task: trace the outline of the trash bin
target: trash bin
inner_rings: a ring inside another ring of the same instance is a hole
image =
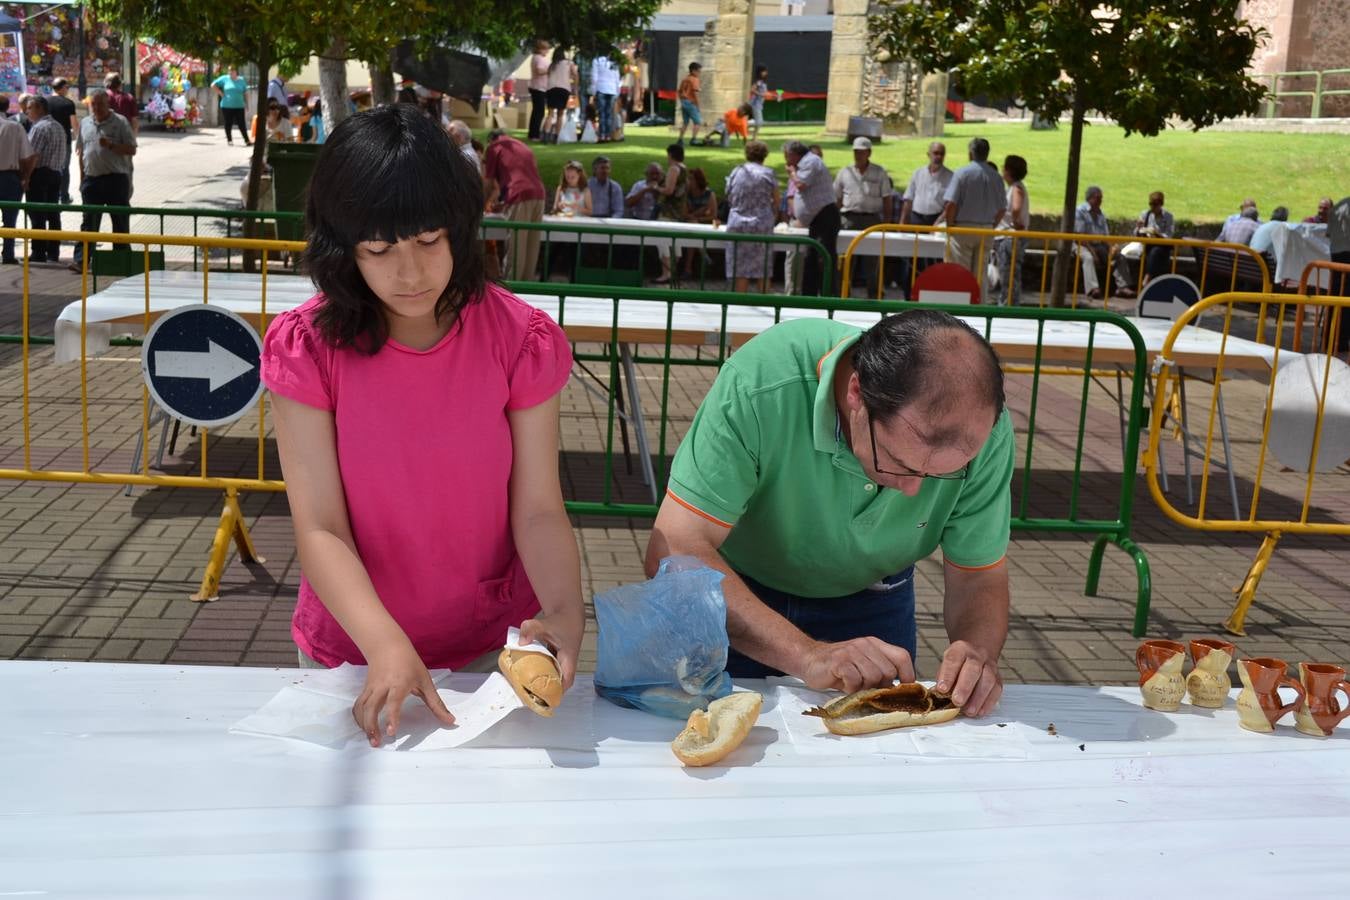
[[[298,143],[269,142],[267,149],[267,159],[271,168],[276,211],[303,212],[306,192],[317,156],[323,145]],[[301,222],[292,220],[282,220],[277,222],[277,236],[283,240],[303,240],[303,226]]]

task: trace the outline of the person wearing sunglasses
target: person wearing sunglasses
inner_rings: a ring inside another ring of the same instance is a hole
[[[730,650],[727,670],[735,677],[797,676],[812,688],[850,691],[916,679],[917,641],[913,565],[941,548],[944,560],[943,612],[950,643],[932,676],[970,716],[993,710],[1003,687],[997,663],[1007,631],[1009,596],[1007,564],[1014,446],[999,360],[990,345],[963,321],[936,310],[918,309],[883,318],[867,331],[830,319],[800,319],[776,325],[747,343],[724,364],[674,457],[668,491],[655,521],[645,560],[649,575],[667,555],[690,555],[723,572]]]

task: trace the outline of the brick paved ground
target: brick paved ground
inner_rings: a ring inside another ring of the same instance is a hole
[[[265,564],[249,567],[231,558],[217,603],[192,604],[220,509],[220,496],[206,490],[137,489],[130,497],[111,487],[0,481],[0,657],[251,665],[294,665],[289,620],[299,575],[284,495],[248,494],[242,505]],[[1081,594],[1091,540],[1060,534],[1015,534],[1010,557],[1014,596],[1013,621],[1004,660],[1007,678],[1027,682],[1102,683],[1132,680],[1135,640],[1130,634],[1136,576],[1127,555],[1108,548],[1099,598]],[[1275,554],[1239,646],[1246,653],[1350,662],[1350,568],[1345,563],[1346,540],[1289,537]],[[1135,490],[1135,538],[1150,557],[1154,589],[1149,635],[1176,637],[1216,634],[1259,543],[1252,537],[1203,534],[1182,528],[1162,515],[1141,480]],[[136,203],[205,206],[231,203],[244,170],[243,152],[226,149],[217,134],[148,138],[138,159]],[[1069,507],[1081,385],[1077,379],[1046,378],[1039,385],[1037,433],[1029,482],[1015,481],[1015,498],[1032,515],[1059,515]],[[33,465],[77,469],[83,464],[79,366],[55,366],[49,346],[31,353],[29,430]],[[133,348],[118,349],[89,365],[90,464],[108,471],[128,466],[140,426],[139,369]],[[605,404],[574,380],[565,393],[562,427],[564,485],[570,497],[598,500],[604,488]],[[639,579],[647,535],[645,522],[586,520],[576,523],[586,595]],[[1078,496],[1080,515],[1109,514],[1119,489],[1121,464],[1115,406],[1094,384],[1084,439],[1084,469]],[[1265,383],[1240,377],[1225,384],[1241,499],[1251,499]],[[23,466],[22,376],[19,348],[0,344],[0,467]],[[33,334],[49,334],[60,307],[78,295],[78,279],[58,267],[33,268],[30,293]],[[919,564],[921,663],[929,672],[945,643],[941,622],[941,564],[932,560]],[[257,424],[252,417],[209,437],[212,473],[256,471]],[[713,377],[710,369],[681,368],[669,386],[672,449]],[[1313,515],[1350,521],[1350,472],[1318,478]],[[1302,480],[1267,464],[1262,510],[1297,511]],[[6,266],[0,279],[0,333],[18,333],[21,271]],[[1012,376],[1008,389],[1023,455],[1031,384],[1027,375]],[[169,472],[196,472],[200,440],[184,433],[162,467]],[[643,501],[647,491],[621,462],[610,487],[616,500]],[[639,378],[646,408],[658,409],[663,386],[659,367],[643,366]],[[1174,496],[1182,491],[1179,445],[1168,444]],[[1227,502],[1227,483],[1211,480],[1209,510]],[[1192,388],[1192,409],[1206,409],[1204,385]],[[593,636],[582,661],[593,665]],[[267,471],[277,472],[268,442]]]

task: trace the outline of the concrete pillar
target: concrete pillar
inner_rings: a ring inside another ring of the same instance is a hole
[[[939,137],[943,135],[945,126],[946,104],[948,92],[948,75],[944,73],[926,73],[922,78],[919,91],[919,106],[916,124],[916,133],[921,136],[930,137]]]
[[[828,94],[825,129],[830,134],[847,134],[849,117],[862,114],[864,75],[864,59],[869,57],[867,17],[869,0],[835,0],[828,86]]]
[[[700,110],[705,121],[710,123],[721,117],[727,110],[735,108],[746,101],[750,85],[754,32],[754,0],[719,0],[717,18],[710,21],[710,27],[706,35],[709,46],[707,56],[700,61],[704,66]]]

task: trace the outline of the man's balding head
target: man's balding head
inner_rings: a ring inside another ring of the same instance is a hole
[[[941,311],[918,309],[886,317],[862,335],[853,349],[852,363],[868,413],[881,423],[902,415],[930,444],[967,443],[970,436],[978,435],[981,444],[1005,406],[1003,373],[996,353],[980,334],[958,319]]]
[[[472,132],[465,122],[456,119],[451,121],[447,127],[447,132],[453,143],[457,146],[461,146],[471,143],[472,139]]]

